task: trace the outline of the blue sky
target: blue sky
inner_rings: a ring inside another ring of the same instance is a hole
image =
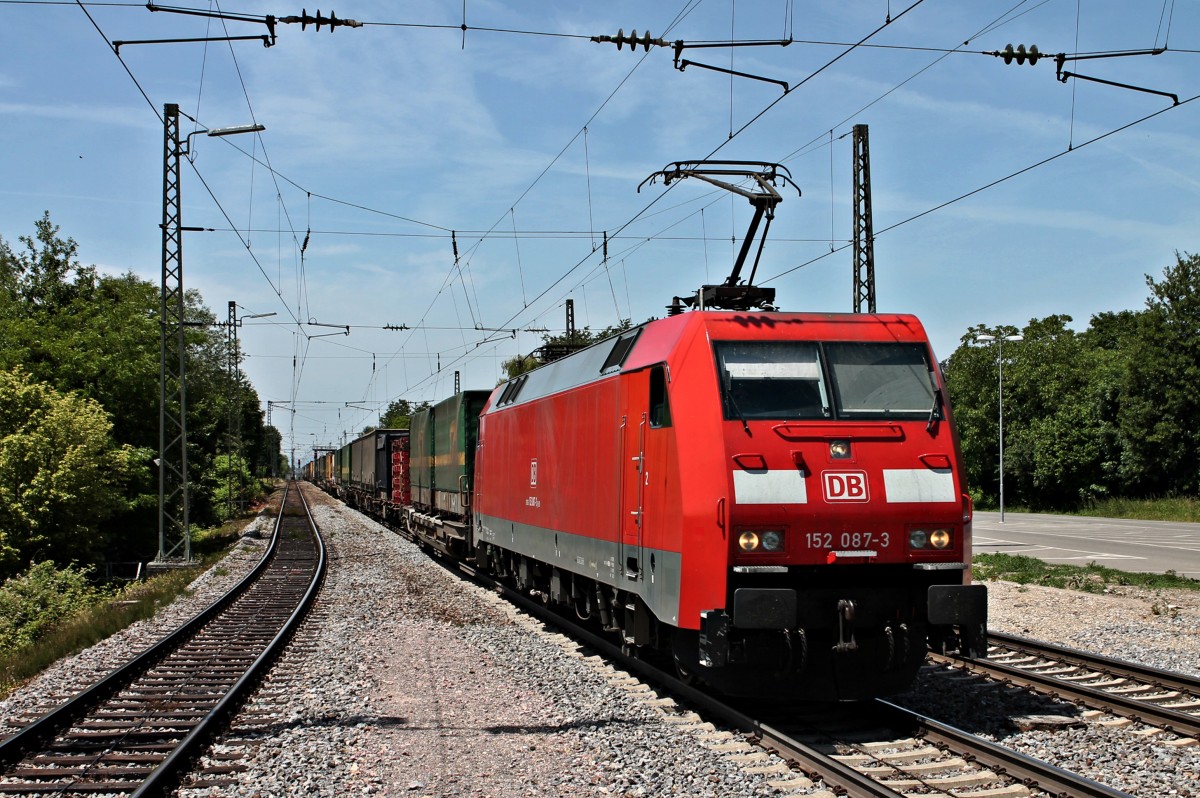
[[[1043,2],[789,2],[781,1],[573,2],[342,2],[331,9],[365,26],[315,31],[280,23],[273,48],[256,42],[123,45],[117,59],[109,41],[224,35],[219,21],[131,6],[0,2],[0,236],[14,243],[46,209],[89,264],[159,280],[164,103],[175,102],[204,129],[261,122],[266,132],[216,140],[197,135],[182,176],[183,224],[213,229],[184,235],[184,280],[222,320],[232,299],[243,314],[276,313],[242,327],[246,371],[298,459],[359,431],[392,399],[437,400],[451,394],[456,369],[464,387],[490,387],[501,377],[503,360],[538,347],[543,329],[562,331],[565,299],[574,299],[578,327],[662,315],[670,298],[725,279],[752,211],[747,202],[694,181],[637,186],[669,162],[709,157],[783,162],[804,194],[785,192],[758,273],[786,311],[851,311],[851,127],[869,124],[878,309],[919,315],[940,358],[949,355],[970,325],[1025,324],[1031,318],[1067,313],[1082,330],[1093,313],[1144,306],[1146,273],[1158,276],[1179,251],[1200,252],[1200,112],[1200,8],[1193,4],[1047,0]],[[631,50],[586,39],[620,29],[691,42],[795,39],[789,46],[687,49],[687,59],[788,82],[794,89],[672,63],[671,49]],[[1091,53],[1168,48],[1161,54],[1067,62],[1068,71],[1179,95],[1181,106],[1160,95],[1077,80],[1057,81],[1053,58],[1018,66],[984,54],[1010,44],[1036,44],[1043,53]],[[249,0],[225,13],[286,16],[301,8]],[[262,35],[264,25],[228,21],[228,35]],[[1048,159],[1052,160],[955,203],[941,205]],[[603,261],[603,232],[614,236]]]

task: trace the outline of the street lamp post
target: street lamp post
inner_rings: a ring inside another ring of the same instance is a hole
[[[998,393],[999,415],[999,503],[1000,523],[1004,523],[1004,452],[1003,399],[1003,341],[1009,341],[1014,342],[1023,340],[1023,336],[1018,334],[1003,336],[985,334],[977,337],[977,341],[987,343],[995,342],[998,349]]]
[[[187,229],[181,225],[180,158],[188,155],[191,137],[202,132],[210,136],[221,136],[265,130],[259,124],[194,131],[181,142],[179,131],[179,104],[167,103],[164,107],[164,162],[162,232],[162,261],[160,307],[160,422],[159,449],[159,548],[155,563],[162,564],[191,562],[188,479],[187,466],[185,297],[183,287],[182,232]]]

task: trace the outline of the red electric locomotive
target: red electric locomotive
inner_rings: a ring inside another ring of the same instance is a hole
[[[520,585],[600,618],[632,645],[669,644],[681,669],[729,692],[789,693],[818,698],[858,698],[903,689],[923,662],[927,641],[981,649],[986,610],[984,588],[969,583],[971,505],[938,370],[920,323],[912,316],[702,311],[656,320],[497,387],[481,416],[474,485],[475,551],[478,562],[512,574]]]
[[[920,321],[908,315],[778,313],[771,306],[775,292],[738,280],[758,227],[781,199],[773,185],[792,182],[779,165],[742,162],[675,163],[650,179],[696,177],[747,197],[756,211],[734,270],[723,285],[705,286],[664,319],[653,321],[498,386],[482,411],[475,465],[472,550],[476,563],[510,575],[521,586],[600,620],[632,646],[670,647],[679,668],[727,692],[851,699],[895,692],[911,683],[929,645],[985,653],[986,589],[970,584],[972,507],[941,376]],[[752,180],[753,191],[725,181],[733,175]]]

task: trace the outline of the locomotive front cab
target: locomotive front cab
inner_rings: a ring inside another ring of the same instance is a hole
[[[936,364],[915,318],[858,316],[794,324],[804,335],[728,335],[729,324],[711,329],[731,496],[726,514],[728,568],[725,606],[701,612],[697,665],[707,680],[725,689],[740,690],[739,674],[770,670],[802,696],[849,699],[901,690],[912,681],[928,646],[961,648],[982,655],[986,608],[985,587],[969,585],[971,508]]]

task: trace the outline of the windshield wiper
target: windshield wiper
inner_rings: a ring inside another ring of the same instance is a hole
[[[751,432],[746,419],[733,396],[732,385],[732,378],[728,370],[724,370],[724,383],[725,393],[731,408],[741,422],[744,430],[747,435],[752,437]]]
[[[943,416],[941,411],[943,406],[944,401],[942,391],[937,382],[936,376],[933,371],[929,371],[928,373],[934,395],[933,405],[930,412],[926,428],[926,432],[932,432],[936,421],[940,420]]]

